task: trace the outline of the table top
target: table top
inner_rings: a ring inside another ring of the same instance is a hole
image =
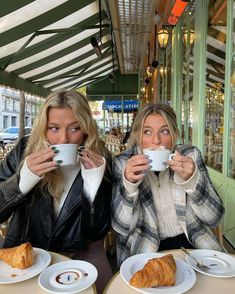
[[[233,294],[235,290],[235,278],[221,278],[213,277],[196,272],[196,284],[186,293],[193,294],[199,294],[203,293],[212,294],[210,293],[217,294],[225,293],[228,294]],[[111,280],[105,289],[104,294],[118,294],[122,293],[129,294],[136,294],[141,292],[135,290],[127,285],[123,280],[119,272],[117,272]],[[180,250],[169,250],[164,253],[172,253],[174,257],[180,258],[180,259],[185,261],[185,254]]]
[[[43,294],[48,293],[43,290],[43,288],[42,290],[38,284],[38,276],[37,276],[30,279],[24,281],[11,284],[0,284],[0,293],[15,294],[30,294],[34,293],[35,294]],[[69,258],[63,255],[51,252],[50,252],[52,259],[51,264],[54,264],[61,261],[68,260],[69,260]],[[79,292],[81,294],[96,294],[96,288],[94,285],[90,287],[83,291]]]

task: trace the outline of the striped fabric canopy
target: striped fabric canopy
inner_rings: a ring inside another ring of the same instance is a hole
[[[46,95],[49,91],[61,88],[76,88],[98,80],[106,78],[117,66],[114,56],[111,27],[111,22],[107,14],[101,5],[101,1],[87,0],[38,0],[34,1],[24,0],[10,1],[1,1],[1,5],[0,14],[1,18],[0,25],[0,84],[7,85],[35,94]],[[95,37],[101,46],[102,58],[97,57],[91,43],[91,37]]]

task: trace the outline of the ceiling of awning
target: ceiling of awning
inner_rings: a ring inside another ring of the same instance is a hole
[[[106,12],[105,13],[102,1],[86,0],[38,0],[34,1],[20,0],[15,1],[1,1],[0,42],[0,84],[6,84],[15,79],[19,81],[25,81],[23,88],[28,88],[25,85],[38,85],[51,91],[61,88],[75,88],[107,77],[112,71],[117,69],[117,62],[114,53],[114,44],[112,36],[111,22]],[[90,42],[91,37],[95,37],[97,41],[101,40],[101,46],[103,58],[100,58],[96,55]]]
[[[144,62],[146,55],[146,51],[147,45],[153,26],[153,20],[155,13],[157,7],[159,12],[160,10],[159,6],[161,1],[151,0],[135,0],[137,1],[129,0],[124,1],[122,0],[111,0],[109,3],[110,12],[113,24],[114,35],[117,45],[117,53],[119,58],[119,62],[120,68],[121,73],[135,73],[139,71]],[[164,4],[165,6],[170,1],[166,0]]]

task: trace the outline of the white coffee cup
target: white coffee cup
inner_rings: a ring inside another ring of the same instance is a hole
[[[63,161],[60,164],[60,166],[65,166],[74,165],[76,162],[78,155],[78,145],[76,144],[55,144],[57,145],[53,145],[59,152],[54,156],[53,160],[57,161],[59,160]]]
[[[147,158],[153,161],[149,164],[152,166],[150,170],[157,171],[165,171],[168,166],[166,162],[167,160],[171,160],[172,158],[175,154],[171,154],[171,151],[167,149],[145,149],[144,148],[143,153],[149,157]]]

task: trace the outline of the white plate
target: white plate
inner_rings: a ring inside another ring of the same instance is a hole
[[[7,284],[19,282],[29,279],[39,274],[50,264],[51,260],[51,255],[46,251],[42,249],[38,248],[33,248],[35,256],[34,257],[34,261],[33,265],[29,267],[24,269],[20,269],[14,268],[10,266],[2,261],[0,261],[0,284]]]
[[[175,258],[177,268],[176,275],[176,282],[174,286],[168,286],[152,288],[136,288],[130,285],[129,281],[134,273],[139,270],[142,269],[149,259],[163,256],[165,254],[155,253],[144,253],[135,255],[127,259],[123,262],[121,266],[120,271],[121,276],[126,283],[132,288],[142,293],[166,294],[178,294],[183,293],[187,291],[192,288],[196,281],[196,275],[193,269],[188,264],[181,260],[177,258]]]
[[[188,256],[186,258],[187,263],[191,265],[195,270],[206,275],[217,277],[226,278],[234,277],[235,275],[235,258],[234,258],[229,255],[228,254],[217,251],[204,249],[200,249],[196,250],[190,251],[190,254],[194,257],[200,262],[210,267],[210,269],[208,270],[201,270],[203,269],[196,267],[196,263],[193,259]]]
[[[77,260],[70,260],[66,261],[60,262],[50,266],[41,273],[38,279],[38,282],[41,288],[50,293],[66,293],[68,294],[77,293],[88,288],[96,281],[98,274],[97,269],[90,263],[85,261]]]

